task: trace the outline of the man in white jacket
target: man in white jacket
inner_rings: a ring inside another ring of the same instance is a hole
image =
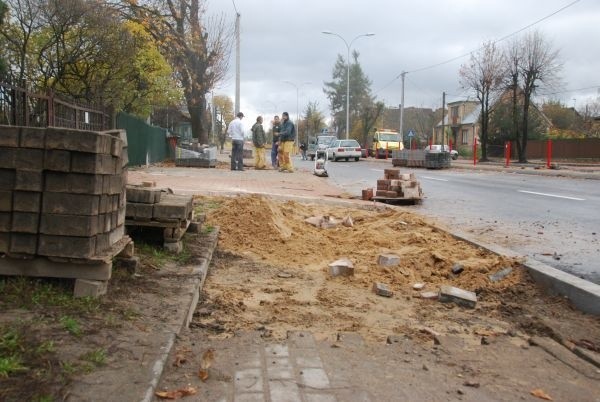
[[[244,170],[243,163],[244,128],[243,130],[242,118],[245,116],[242,112],[239,112],[234,120],[230,122],[227,132],[232,141],[231,169],[233,172],[234,170],[243,171]]]

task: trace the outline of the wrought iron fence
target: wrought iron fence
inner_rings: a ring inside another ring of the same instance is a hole
[[[0,124],[5,125],[36,127],[60,127],[99,131],[113,128],[112,116],[107,111],[81,104],[70,103],[60,99],[51,92],[44,94],[33,93],[23,88],[13,85],[0,82]]]

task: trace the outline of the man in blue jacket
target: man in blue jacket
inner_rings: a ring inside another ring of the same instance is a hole
[[[280,132],[280,150],[282,154],[282,162],[280,168],[280,172],[288,172],[290,173],[294,171],[290,156],[290,155],[293,150],[296,132],[294,124],[290,121],[288,112],[284,112],[282,115],[282,120]]]

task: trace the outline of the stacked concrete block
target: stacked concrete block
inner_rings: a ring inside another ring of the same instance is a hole
[[[377,180],[377,185],[375,194],[375,198],[419,200],[422,198],[422,191],[419,183],[413,173],[407,174],[400,174],[400,169],[384,169],[384,178]]]
[[[163,228],[163,234],[164,246],[170,250],[177,252],[182,250],[180,241],[193,219],[193,197],[188,195],[179,195],[171,194],[166,191],[152,187],[140,186],[127,186],[126,223],[127,227],[142,227],[146,226]]]
[[[124,131],[96,132],[56,128],[33,128],[0,126],[0,252],[9,256],[26,257],[42,256],[59,258],[92,260],[103,259],[124,236],[126,167],[127,161],[126,135]]]

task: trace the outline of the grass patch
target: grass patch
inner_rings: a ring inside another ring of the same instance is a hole
[[[62,316],[60,319],[60,323],[62,324],[63,328],[67,330],[70,334],[76,336],[80,336],[81,334],[81,328],[78,322],[75,318],[68,316]]]
[[[222,205],[222,201],[211,199],[204,199],[202,200],[197,200],[198,203],[194,206],[194,210],[195,214],[201,214],[206,213],[212,210],[220,208]]]
[[[215,227],[213,225],[207,224],[202,227],[202,234],[207,234],[212,233],[215,229]]]
[[[172,253],[163,249],[161,246],[155,246],[144,243],[136,244],[136,253],[140,256],[142,263],[158,269],[168,263],[173,262],[179,265],[184,265],[188,263],[192,256],[191,252],[184,242],[182,252],[178,253]]]
[[[45,309],[49,307],[57,307],[71,312],[80,313],[86,313],[97,311],[100,305],[100,301],[96,299],[88,297],[78,298],[73,297],[72,281],[64,280],[43,279],[22,277],[11,277],[0,279],[0,307],[8,306],[24,308],[30,310],[35,310],[40,308]]]
[[[96,349],[81,355],[80,359],[93,364],[96,366],[102,366],[102,365],[106,364],[106,351],[103,349]]]

